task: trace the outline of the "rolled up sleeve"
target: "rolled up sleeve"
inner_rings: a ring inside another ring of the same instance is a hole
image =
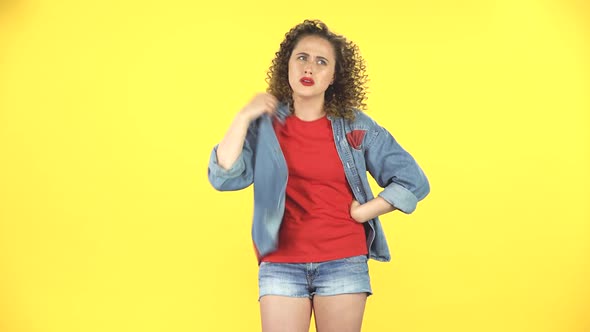
[[[253,183],[253,179],[254,169],[253,169],[255,149],[256,128],[252,123],[248,130],[241,153],[232,166],[228,169],[223,168],[218,163],[217,154],[218,144],[211,151],[208,169],[208,177],[209,181],[214,188],[221,191],[228,191],[239,190],[247,187]]]
[[[230,169],[225,169],[221,167],[218,163],[217,156],[217,152],[218,144],[213,149],[211,153],[209,165],[209,170],[211,175],[215,177],[229,178],[233,178],[238,176],[244,172],[245,168],[245,164],[243,158],[243,154],[241,153],[237,160],[234,163]]]
[[[376,181],[384,190],[377,195],[381,197],[396,208],[405,213],[410,214],[415,210],[418,202],[426,197],[430,191],[430,186],[427,178],[412,156],[402,148],[390,133],[382,127],[376,125],[375,131],[372,135],[372,140],[368,142],[365,154],[367,169]]]

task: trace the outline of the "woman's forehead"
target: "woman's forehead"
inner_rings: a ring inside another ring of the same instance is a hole
[[[314,55],[317,55],[334,58],[334,50],[332,45],[329,41],[324,38],[317,36],[312,35],[310,36],[305,36],[300,39],[295,46],[293,50],[293,53],[303,52]]]

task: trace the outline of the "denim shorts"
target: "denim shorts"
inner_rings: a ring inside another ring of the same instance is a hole
[[[372,294],[368,269],[367,256],[361,255],[352,257],[316,263],[285,263],[261,262],[259,269],[259,299],[265,295],[276,295],[311,299],[315,295],[325,296],[354,293],[363,293]]]

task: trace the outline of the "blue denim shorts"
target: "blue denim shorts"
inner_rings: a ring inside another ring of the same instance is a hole
[[[284,263],[262,262],[259,267],[259,299],[265,295],[276,295],[292,297],[311,298],[315,295],[325,296],[354,293],[363,293],[372,294],[368,269],[367,256],[361,255],[346,258],[316,263]]]

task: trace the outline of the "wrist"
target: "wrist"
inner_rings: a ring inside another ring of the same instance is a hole
[[[248,126],[253,119],[243,110],[242,110],[235,116],[234,121],[240,124],[244,124],[244,125]]]
[[[359,223],[363,223],[368,220],[365,217],[366,207],[363,205],[365,204],[362,204],[358,206],[352,211],[351,215],[354,220]]]

